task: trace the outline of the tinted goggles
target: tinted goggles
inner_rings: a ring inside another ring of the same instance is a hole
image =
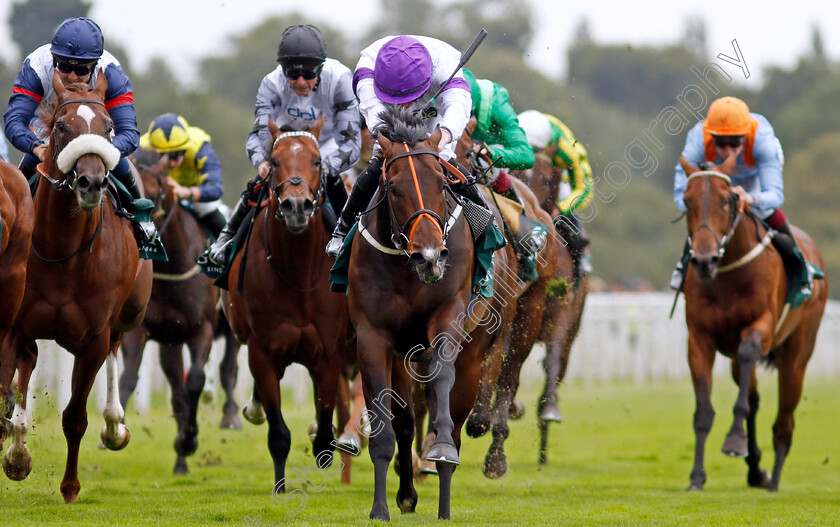
[[[727,147],[736,148],[742,145],[744,140],[744,136],[713,136],[714,145],[718,148],[723,148]]]
[[[306,80],[310,80],[314,79],[318,76],[318,72],[312,70],[306,69],[297,68],[293,69],[284,69],[284,74],[287,79],[292,80],[296,80],[297,78],[302,76]]]
[[[175,160],[179,159],[185,155],[185,150],[179,150],[177,151],[171,151],[166,154],[168,156],[169,160]]]
[[[55,66],[60,73],[67,74],[74,73],[78,76],[82,77],[91,74],[97,63],[77,64],[70,64],[72,63],[56,60]]]

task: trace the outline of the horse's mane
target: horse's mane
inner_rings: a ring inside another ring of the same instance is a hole
[[[298,131],[308,131],[311,127],[307,125],[307,123],[300,121],[294,121],[282,125],[279,129],[281,132]]]
[[[54,124],[55,114],[57,107],[57,98],[53,95],[49,100],[45,100],[36,112],[38,119],[44,124],[43,128],[39,130],[39,135],[44,134],[39,138],[44,139],[52,129]],[[93,90],[88,84],[81,82],[66,84],[65,89],[70,92],[77,93],[84,95]]]
[[[413,110],[404,108],[396,105],[389,105],[377,116],[382,120],[383,124],[379,127],[378,132],[385,136],[389,140],[393,142],[403,142],[413,147],[418,143],[426,139],[427,133],[426,125],[423,121],[422,118],[415,114]]]

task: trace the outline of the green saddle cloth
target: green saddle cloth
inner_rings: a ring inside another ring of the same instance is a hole
[[[113,176],[109,178],[113,185],[108,189],[115,189],[117,196],[117,203],[124,208],[129,215],[128,218],[132,223],[151,222],[151,213],[154,208],[154,204],[151,200],[144,198],[132,199],[131,195],[122,183],[117,178]],[[166,262],[168,257],[159,235],[157,236],[152,241],[140,244],[138,239],[138,248],[140,258]]]
[[[813,280],[826,278],[824,272],[814,264],[806,260],[801,251],[795,246],[793,252],[800,261],[802,270],[799,277],[792,277],[788,271],[788,287],[786,299],[786,303],[790,304],[790,309],[801,306],[811,295],[813,286]]]
[[[475,243],[475,263],[472,281],[472,294],[488,298],[493,296],[493,276],[494,252],[506,245],[506,240],[494,222],[485,236]],[[352,241],[358,228],[358,221],[350,230],[345,238],[342,249],[331,269],[329,279],[331,283],[330,290],[334,292],[347,292],[349,264],[352,247]]]

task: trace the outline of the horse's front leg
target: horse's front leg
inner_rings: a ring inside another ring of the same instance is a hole
[[[177,428],[177,434],[174,443],[174,448],[176,452],[176,463],[173,470],[174,474],[183,475],[188,473],[186,457],[193,454],[197,448],[197,441],[190,442],[185,440],[188,425],[189,407],[188,396],[186,390],[182,349],[183,345],[167,345],[159,344],[159,359],[161,367],[169,383],[171,392],[171,405]]]
[[[18,378],[18,383],[15,397],[14,408],[10,422],[11,426],[12,442],[3,460],[3,468],[6,476],[13,480],[18,481],[25,479],[32,470],[32,459],[28,448],[25,443],[25,438],[30,425],[27,404],[28,384],[37,359],[37,346],[34,342],[22,348],[17,360]],[[1,412],[0,420],[6,420],[5,412]],[[15,361],[12,359],[13,373]]]
[[[139,370],[141,363],[144,349],[148,336],[145,328],[141,325],[123,335],[121,346],[124,367],[119,379],[119,391],[120,403],[123,409],[126,409],[129,400],[137,385],[139,378]]]
[[[413,482],[413,452],[412,444],[415,432],[415,416],[412,403],[412,379],[406,370],[402,361],[392,361],[392,377],[396,404],[390,405],[394,414],[394,427],[398,448],[398,455],[400,483],[396,498],[398,506],[403,513],[414,513],[418,497]]]
[[[204,320],[198,331],[187,340],[187,345],[190,352],[191,360],[190,368],[186,378],[186,391],[188,411],[185,430],[183,432],[183,437],[179,436],[184,451],[189,451],[193,453],[197,450],[198,444],[197,436],[198,432],[197,414],[201,395],[205,382],[205,366],[208,360],[213,341],[213,328],[210,321]]]
[[[753,331],[747,338],[743,339],[739,345],[736,359],[738,363],[739,377],[736,381],[739,387],[738,396],[733,411],[733,423],[724,441],[722,452],[727,455],[737,457],[748,457],[748,441],[744,426],[744,422],[750,414],[749,400],[750,384],[754,376],[755,367],[762,353],[761,339],[759,331]]]
[[[335,438],[333,433],[332,420],[338,393],[340,362],[338,354],[333,352],[324,359],[309,368],[313,382],[318,430],[313,441],[313,454],[320,469],[326,468],[331,464],[335,447]],[[325,354],[316,352],[312,354],[319,357]]]
[[[264,408],[266,418],[268,422],[268,447],[274,466],[274,482],[273,494],[279,494],[285,493],[285,467],[291,444],[291,433],[282,416],[279,380],[283,372],[275,369],[275,362],[268,351],[253,339],[248,341],[248,351],[249,367],[254,378],[255,392]]]
[[[705,444],[713,423],[715,413],[711,403],[712,372],[716,351],[714,344],[705,335],[701,337],[690,330],[688,346],[688,358],[695,395],[695,411],[693,421],[693,425],[695,436],[695,445],[694,464],[690,476],[690,487],[686,490],[703,490],[703,486],[706,480],[706,473],[704,467]]]
[[[113,334],[110,341],[109,353],[105,360],[106,364],[107,390],[106,406],[103,413],[105,423],[100,434],[101,441],[109,450],[121,450],[130,442],[130,433],[122,422],[124,418],[124,411],[119,399],[117,353],[121,338],[121,334]]]
[[[225,429],[242,429],[242,424],[237,413],[237,404],[234,397],[234,390],[238,372],[237,355],[240,348],[240,344],[235,337],[226,320],[221,320],[224,315],[220,315],[219,325],[224,325],[223,333],[225,340],[225,352],[219,367],[220,377],[220,381],[225,393],[226,399],[223,408],[223,416],[220,424],[220,428]]]
[[[90,340],[85,349],[76,352],[72,375],[71,392],[71,397],[62,415],[62,426],[68,447],[65,471],[60,487],[61,492],[66,503],[71,503],[77,500],[80,489],[80,483],[78,479],[78,460],[80,443],[88,425],[86,407],[87,400],[97,373],[109,353],[110,332],[104,331]]]
[[[395,391],[391,390],[391,376],[393,341],[365,322],[357,326],[357,345],[359,366],[362,376],[363,389],[371,430],[368,448],[371,459],[374,465],[374,499],[370,514],[370,519],[390,521],[386,494],[387,472],[395,450],[395,433],[393,427],[391,409]]]

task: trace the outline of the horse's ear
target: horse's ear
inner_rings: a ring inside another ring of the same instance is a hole
[[[100,70],[99,74],[96,80],[96,87],[94,91],[98,98],[105,100],[105,95],[108,87],[108,83],[104,73],[104,70]]]
[[[680,155],[679,161],[681,166],[685,172],[688,177],[700,170],[689,163],[688,159],[684,155]]]
[[[269,118],[268,127],[272,140],[274,140],[280,133],[279,127],[277,125],[273,118]]]
[[[727,175],[730,175],[733,168],[734,168],[737,158],[737,156],[734,152],[718,167],[719,171]]]
[[[393,146],[393,142],[388,139],[383,134],[379,133],[381,134],[377,134],[377,140],[384,153],[385,153],[385,157],[389,157],[387,154],[392,150]]]
[[[54,73],[52,80],[52,87],[58,99],[63,100],[67,90],[66,89],[56,69]]]
[[[324,122],[323,115],[320,115],[313,126],[308,131],[313,134],[316,138],[320,138],[320,134],[323,128]]]

